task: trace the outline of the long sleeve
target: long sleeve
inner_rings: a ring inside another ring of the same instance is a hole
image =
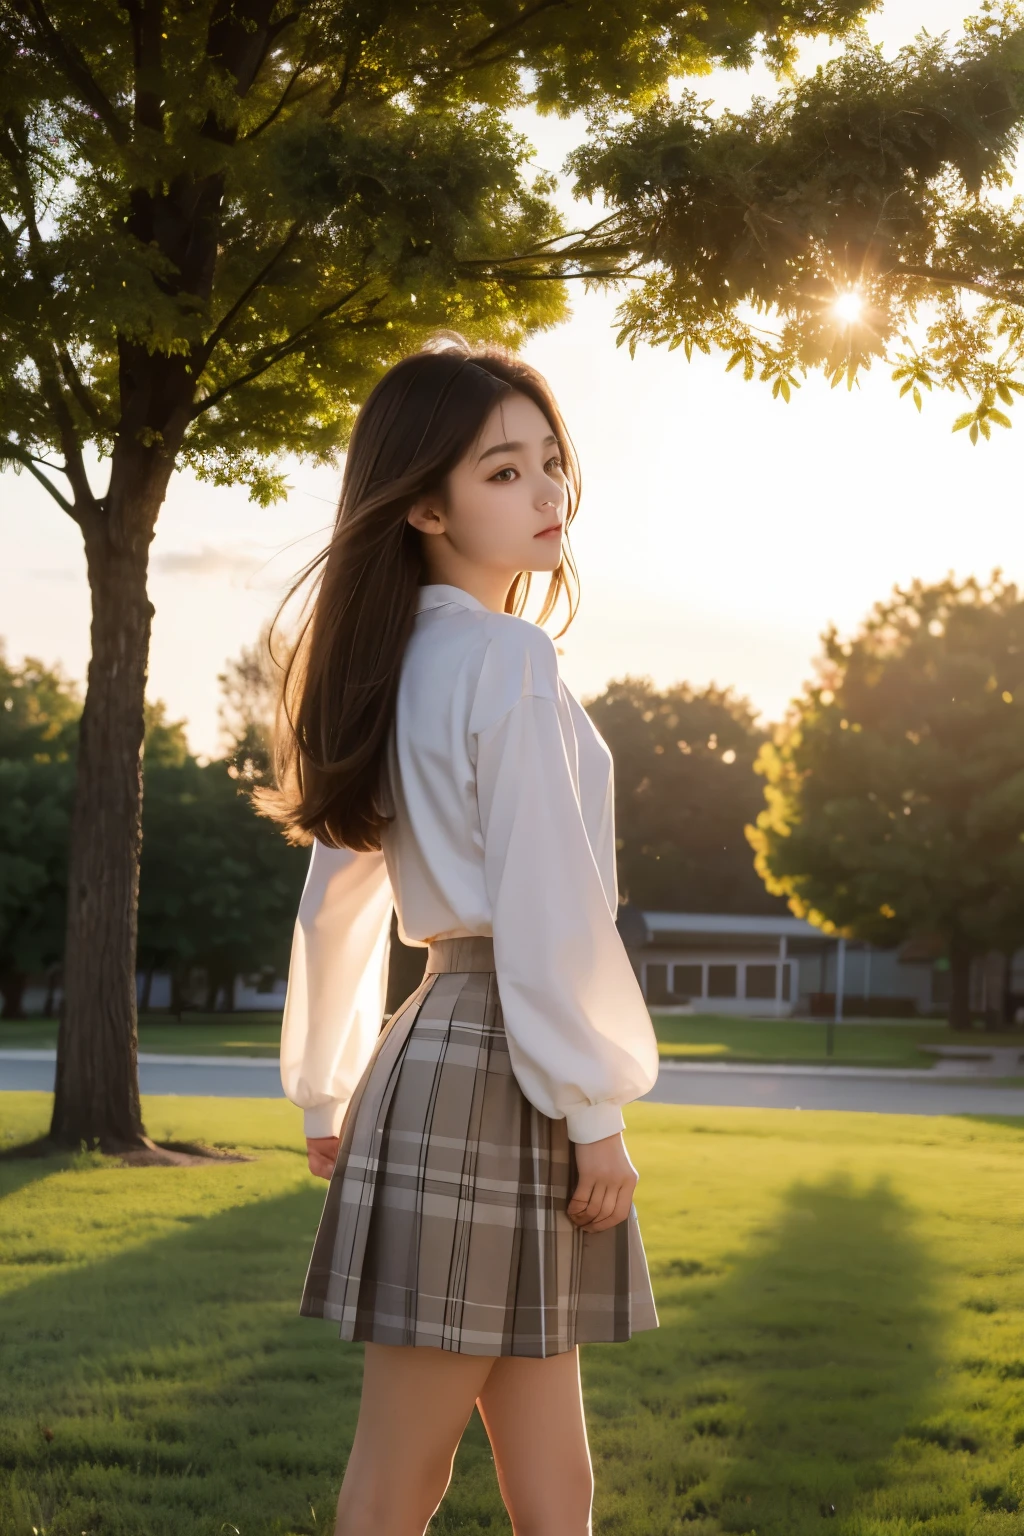
[[[349,1100],[369,1060],[381,1026],[386,997],[393,897],[383,854],[332,848],[316,841],[313,850],[295,925],[281,1035],[280,1076],[285,1095],[303,1110],[305,1135],[312,1137],[338,1135]]]
[[[504,681],[500,660],[488,692],[500,695],[503,687],[520,695],[476,736],[477,788],[498,985],[513,1070],[527,1098],[547,1116],[566,1119],[569,1138],[576,1143],[596,1141],[624,1128],[621,1105],[647,1092],[657,1079],[659,1053],[649,1013],[615,924],[615,896],[597,863],[581,808],[576,741],[570,714],[558,693],[557,664],[550,638],[536,630],[513,668],[520,674]]]

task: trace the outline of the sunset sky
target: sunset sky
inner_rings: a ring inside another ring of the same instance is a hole
[[[585,491],[572,542],[582,582],[581,612],[561,644],[564,679],[578,696],[597,691],[612,677],[648,673],[656,683],[733,684],[769,719],[776,718],[810,672],[820,633],[832,621],[847,631],[897,582],[990,572],[996,566],[1024,582],[1020,467],[1024,453],[1024,421],[975,449],[949,427],[958,408],[952,396],[928,399],[920,417],[879,369],[852,395],[811,377],[787,407],[766,388],[724,373],[724,361],[639,349],[634,360],[614,346],[614,297],[576,292],[572,321],[530,342],[524,354],[548,376],[580,453]],[[149,693],[188,721],[189,742],[202,754],[218,752],[216,674],[272,613],[286,580],[327,536],[341,473],[293,464],[289,500],[265,511],[249,503],[243,491],[214,490],[182,474],[174,482],[152,551],[152,596],[156,607]],[[10,658],[32,653],[83,678],[88,652],[88,596],[78,530],[26,476],[0,478],[0,630]],[[890,0],[871,31],[889,50],[911,39],[926,11],[930,31],[956,30],[965,0]],[[555,171],[578,138],[578,125],[522,115],[540,166]],[[768,77],[714,77],[697,85],[723,105],[740,106]]]

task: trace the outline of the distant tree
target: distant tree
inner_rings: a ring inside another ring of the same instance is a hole
[[[22,1018],[25,986],[31,974],[50,972],[60,965],[63,951],[66,904],[67,847],[75,768],[68,758],[40,761],[26,755],[16,759],[0,759],[0,1005],[0,1017]]]
[[[649,679],[628,677],[609,683],[604,692],[585,700],[587,711],[612,751],[615,767],[617,860],[621,899],[641,908],[696,912],[767,913],[778,911],[783,904],[768,894],[757,875],[744,830],[764,799],[752,765],[765,734],[756,724],[751,704],[728,689],[694,689],[684,682],[659,692]]]
[[[144,691],[152,609],[147,594],[148,551],[171,474],[183,463],[214,484],[243,483],[263,502],[284,491],[274,458],[287,451],[326,460],[342,446],[357,406],[382,369],[439,325],[511,344],[565,314],[565,294],[540,251],[561,231],[548,179],[533,176],[530,144],[511,127],[506,110],[529,101],[564,114],[606,102],[628,112],[674,75],[764,57],[785,66],[801,34],[843,34],[875,0],[715,0],[699,9],[664,0],[584,7],[561,0],[515,7],[478,0],[443,6],[264,0],[201,0],[178,8],[143,0],[0,0],[0,64],[6,92],[0,134],[0,457],[33,475],[82,529],[93,605],[92,646],[72,826],[66,988],[51,1135],[76,1146],[82,1136],[123,1144],[142,1135],[135,1054],[135,959]],[[106,485],[94,488],[88,467],[94,453],[106,462]]]
[[[950,1023],[968,1026],[971,958],[990,949],[1015,950],[1024,940],[1024,596],[997,572],[986,585],[974,580],[895,588],[848,641],[827,632],[817,681],[805,691],[758,758],[767,804],[748,833],[767,889],[787,898],[792,911],[824,929],[888,945],[910,937],[939,938],[951,966]]]
[[[618,315],[621,341],[721,353],[744,377],[761,379],[784,401],[811,369],[851,388],[874,361],[888,362],[901,391],[918,407],[932,388],[960,394],[966,407],[953,423],[974,441],[1011,422],[1006,410],[1024,391],[1024,197],[1007,197],[1024,121],[1024,5],[984,3],[957,44],[925,33],[890,59],[861,31],[840,56],[741,113],[713,113],[698,91],[654,94],[644,109],[627,118],[597,102],[588,139],[570,157],[578,195],[602,198],[606,212],[598,225],[559,246],[553,272],[600,265],[632,280]]]
[[[270,647],[270,623],[264,625],[256,642],[242,647],[238,655],[226,662],[224,672],[218,675],[222,693],[219,718],[227,760],[239,778],[249,786],[266,782],[271,772],[272,744],[281,675],[272,657]]]
[[[182,767],[190,756],[186,732],[187,720],[170,721],[167,717],[167,706],[161,699],[152,702],[146,701],[144,708],[145,733],[144,740],[144,752],[147,770],[159,767]]]
[[[30,974],[55,972],[63,953],[66,902],[67,846],[74,778],[73,756],[82,702],[77,685],[58,668],[50,668],[37,658],[26,657],[19,665],[11,664],[0,641],[0,1004],[0,1014],[6,1018],[22,1017],[24,990]]]
[[[51,668],[37,658],[27,657],[17,666],[8,662],[4,644],[0,639],[0,761],[67,761],[74,752],[82,706],[80,690],[74,680],[68,678],[60,667]]]
[[[145,803],[139,913],[139,957],[144,976],[166,969],[172,980],[172,1006],[180,1008],[188,975],[195,967],[205,970],[207,981],[206,1007],[233,1007],[235,977],[248,973],[283,973],[287,966],[294,918],[308,863],[308,850],[289,846],[266,819],[255,816],[244,784],[227,759],[201,766],[191,755],[181,762],[149,763],[147,750],[147,791]]]

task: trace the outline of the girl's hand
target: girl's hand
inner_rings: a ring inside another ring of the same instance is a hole
[[[339,1145],[339,1137],[330,1137],[306,1138],[309,1171],[314,1175],[327,1180],[331,1178],[337,1158]]]
[[[638,1177],[637,1171],[630,1161],[621,1131],[592,1143],[573,1143],[579,1177],[576,1189],[567,1206],[567,1215],[582,1231],[596,1232],[614,1226],[628,1217]]]

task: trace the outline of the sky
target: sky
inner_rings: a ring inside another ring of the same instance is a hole
[[[778,719],[811,674],[821,633],[832,623],[848,633],[896,583],[1002,571],[1024,583],[1020,461],[1024,423],[976,448],[949,427],[959,407],[953,397],[927,399],[920,417],[879,368],[852,394],[812,375],[788,405],[724,369],[724,361],[638,347],[634,360],[614,345],[615,296],[576,292],[570,321],[529,341],[523,353],[551,382],[581,458],[584,494],[571,539],[583,593],[577,618],[559,643],[563,678],[578,698],[600,691],[611,678],[648,675],[659,688],[678,681],[735,687],[767,721]],[[266,510],[249,503],[243,490],[214,489],[182,473],[173,482],[152,549],[151,593],[155,609],[148,696],[165,700],[172,719],[185,719],[192,749],[207,757],[220,751],[217,674],[272,614],[292,574],[327,540],[341,471],[289,463],[290,498]],[[78,529],[26,475],[0,477],[0,631],[10,660],[33,654],[83,680],[88,658],[89,603]],[[958,30],[965,0],[889,0],[870,31],[889,51],[912,39],[926,10],[929,31]],[[556,172],[579,136],[579,124],[519,114],[542,168]],[[761,73],[702,79],[700,92],[737,109],[771,81]],[[803,56],[812,65],[829,50],[817,45]]]

